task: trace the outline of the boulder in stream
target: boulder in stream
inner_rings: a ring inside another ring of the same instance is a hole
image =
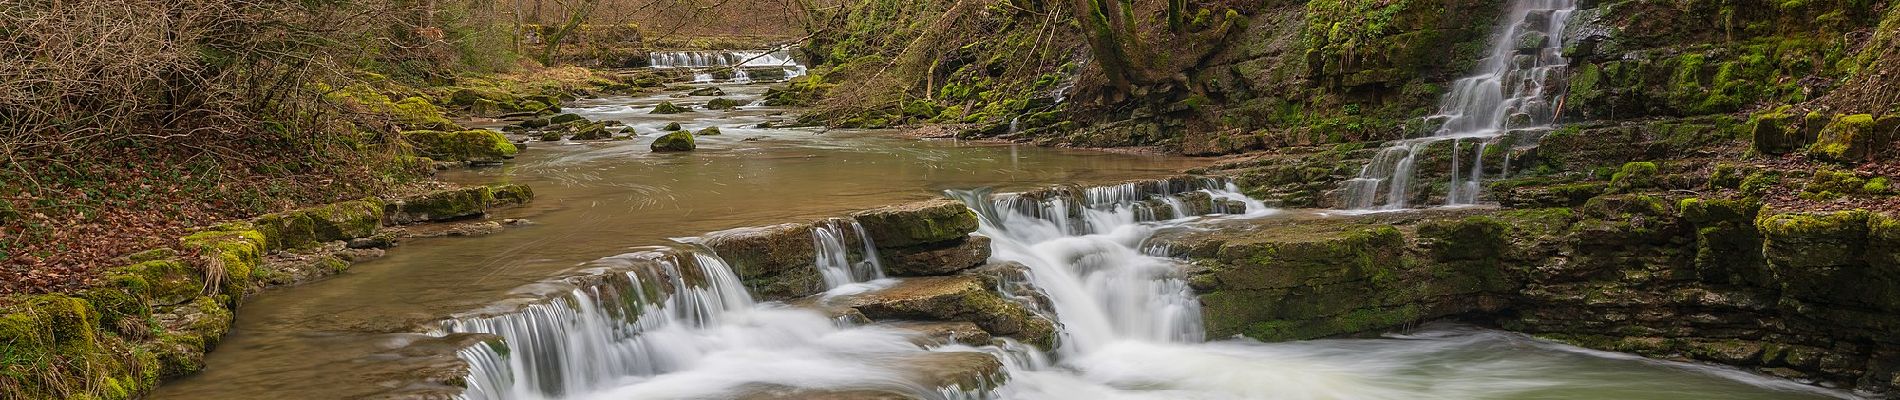
[[[703,128],[694,134],[701,136],[706,136],[721,135],[722,133],[717,126]]]
[[[656,152],[678,152],[691,151],[696,149],[694,137],[692,133],[684,131],[674,131],[658,138],[650,145],[650,150]]]
[[[688,112],[692,111],[690,109],[676,105],[669,101],[663,101],[654,107],[651,113],[654,114],[675,114]]]
[[[981,278],[972,276],[908,278],[887,289],[846,297],[834,304],[854,308],[873,320],[925,320],[970,322],[992,334],[1010,336],[1043,348],[1053,348],[1057,330],[1052,322],[1038,315],[1022,305],[1008,300],[988,289]]]
[[[669,132],[683,130],[682,125],[678,122],[672,122],[665,125],[661,130]]]
[[[726,94],[721,88],[715,87],[703,87],[692,90],[688,94],[695,96],[722,96]]]
[[[879,248],[898,248],[954,241],[964,238],[977,229],[977,216],[962,203],[950,200],[932,200],[857,212],[852,215],[862,225]]]
[[[585,118],[575,114],[568,113],[566,114],[560,114],[552,117],[547,121],[551,124],[562,124],[570,122],[582,121],[586,121]]]
[[[751,101],[741,100],[736,100],[725,98],[716,98],[710,100],[705,104],[705,108],[712,110],[731,110],[743,106],[751,104]]]

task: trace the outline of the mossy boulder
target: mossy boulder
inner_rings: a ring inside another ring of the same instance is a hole
[[[478,186],[465,188],[442,190],[388,202],[385,208],[385,215],[388,223],[394,225],[407,224],[419,222],[442,221],[480,215],[486,212],[489,205],[496,200],[491,188]]]
[[[694,96],[722,96],[727,93],[718,87],[703,87],[689,91],[688,94]]]
[[[268,250],[298,249],[326,242],[350,239],[372,235],[380,226],[384,218],[384,205],[380,199],[370,198],[265,215],[251,220],[255,227],[266,236]]]
[[[651,151],[658,152],[678,152],[691,151],[696,149],[695,139],[692,133],[684,131],[674,131],[655,139],[649,146]]]
[[[229,298],[241,298],[249,287],[251,277],[268,249],[266,237],[247,222],[222,226],[190,235],[180,239],[182,247],[199,255],[204,262],[202,268],[210,272],[205,275],[212,278],[206,284],[217,288],[219,294]]]
[[[505,184],[501,185],[490,186],[492,197],[491,206],[499,206],[520,205],[525,204],[534,198],[534,193],[530,186],[518,184]]]
[[[1657,187],[1660,173],[1659,165],[1652,162],[1631,162],[1623,165],[1612,177],[1610,187],[1611,191],[1627,193]]]
[[[655,108],[650,112],[653,114],[676,114],[688,112],[692,110],[676,105],[669,101],[664,101],[655,106]]]
[[[513,158],[520,150],[506,139],[501,133],[489,130],[468,130],[452,132],[433,130],[402,131],[401,136],[413,146],[419,155],[439,161],[493,161]]]
[[[1890,149],[1895,140],[1893,128],[1888,128],[1889,132],[1882,132],[1872,115],[1860,114],[1838,116],[1825,126],[1808,150],[1809,156],[1819,159],[1840,162],[1861,162]]]
[[[1751,118],[1748,128],[1752,135],[1752,147],[1757,153],[1777,155],[1791,152],[1808,145],[1814,138],[1805,135],[1806,131],[1799,126],[1800,120],[1789,112],[1789,107],[1783,107],[1776,110],[1756,115]]]
[[[856,309],[866,317],[876,320],[925,320],[970,322],[993,334],[1008,336],[1045,348],[1054,347],[1057,332],[1052,322],[1037,315],[1021,305],[1006,299],[989,290],[980,278],[972,276],[948,276],[905,279],[893,287],[844,299],[844,305]]]
[[[549,125],[558,124],[565,124],[571,122],[583,122],[587,121],[585,118],[575,114],[568,113],[564,114],[560,114],[549,118],[547,121]]]
[[[662,131],[670,132],[675,131],[679,131],[683,130],[682,125],[678,122],[670,122],[662,128]]]
[[[966,237],[977,229],[978,223],[975,214],[962,203],[949,200],[932,200],[857,212],[852,215],[864,228],[870,239],[880,248],[899,248],[955,241]]]
[[[709,100],[705,105],[705,108],[712,110],[731,110],[751,104],[751,101],[743,100],[736,100],[724,98],[717,98]]]
[[[823,283],[813,262],[815,255],[812,224],[789,223],[771,226],[739,228],[709,233],[703,236],[703,244],[712,249],[729,263],[740,278],[760,296],[771,299],[785,299],[813,294],[823,290]]]
[[[602,140],[611,138],[612,134],[608,130],[605,124],[600,122],[595,122],[588,124],[579,126],[574,132],[570,139],[575,140]]]
[[[710,126],[712,127],[707,127],[695,132],[695,136],[708,136],[721,135],[722,133],[719,128],[715,126]]]

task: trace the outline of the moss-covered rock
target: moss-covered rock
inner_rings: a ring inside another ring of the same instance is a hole
[[[711,110],[731,110],[748,105],[752,102],[748,100],[738,100],[723,98],[717,98],[706,101],[705,108]]]
[[[649,146],[651,151],[658,152],[678,152],[691,151],[696,148],[694,137],[692,133],[681,130],[672,132],[655,139]]]
[[[180,239],[181,247],[196,252],[203,261],[201,268],[206,271],[207,285],[225,297],[234,299],[242,297],[249,286],[252,273],[256,269],[267,249],[267,240],[264,234],[256,230],[248,223],[226,226],[193,234]]]
[[[1790,107],[1783,107],[1772,111],[1756,115],[1751,118],[1749,130],[1752,135],[1753,150],[1762,154],[1785,154],[1807,146],[1814,138],[1805,135],[1806,131],[1799,127],[1800,120],[1790,113]]]
[[[251,220],[257,229],[265,235],[268,249],[273,250],[297,249],[325,242],[365,237],[375,233],[384,219],[384,205],[380,199],[371,198],[362,200],[334,203],[328,205],[265,215]]]
[[[1838,116],[1821,130],[1815,141],[1808,149],[1809,156],[1819,159],[1841,162],[1857,162],[1865,160],[1891,146],[1894,140],[1891,132],[1879,132],[1876,128],[1876,121],[1870,114]]]
[[[566,124],[572,122],[588,122],[585,118],[575,114],[569,113],[564,113],[548,118],[545,125],[551,125]]]
[[[864,228],[871,240],[880,248],[894,248],[926,245],[963,239],[976,230],[978,224],[975,214],[962,203],[948,200],[933,200],[858,212],[851,214]]]
[[[463,128],[447,119],[439,107],[420,97],[409,97],[392,104],[391,111],[403,126],[413,129],[440,130],[459,130]]]
[[[722,133],[719,127],[715,126],[710,126],[693,133],[697,136],[708,136],[721,135]]]
[[[678,122],[670,122],[662,128],[662,131],[669,132],[679,131],[683,130],[682,125]]]
[[[653,114],[676,114],[690,112],[691,110],[674,104],[669,101],[663,101],[654,107],[654,109],[650,112]]]
[[[822,279],[813,262],[816,256],[811,224],[781,224],[772,226],[739,228],[709,233],[703,236],[703,244],[710,248],[731,264],[738,276],[761,297],[771,299],[785,299],[813,294],[823,290]]]
[[[577,127],[570,139],[575,140],[602,140],[609,139],[613,136],[608,130],[605,124],[600,122],[595,122]]]
[[[385,216],[388,224],[397,225],[433,221],[442,221],[480,215],[486,212],[487,208],[497,200],[489,187],[478,186],[465,188],[442,190],[392,201],[385,206]]]
[[[1623,165],[1612,177],[1610,189],[1614,191],[1627,193],[1649,188],[1657,187],[1660,171],[1658,165],[1652,162],[1631,162]]]
[[[971,322],[993,334],[1011,336],[1043,348],[1053,348],[1057,332],[1052,322],[1037,315],[1021,305],[1003,298],[984,286],[981,279],[971,276],[907,278],[893,287],[844,299],[843,305],[856,309],[866,316],[875,320],[927,320]]]
[[[500,185],[490,186],[493,199],[490,204],[492,206],[499,206],[520,205],[525,204],[534,198],[534,193],[531,187],[519,184],[506,184]]]
[[[419,155],[439,161],[494,161],[513,158],[520,150],[498,132],[487,130],[468,130],[451,132],[432,130],[402,131],[401,136],[414,146]]]

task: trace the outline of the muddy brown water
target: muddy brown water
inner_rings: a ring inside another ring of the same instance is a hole
[[[372,396],[411,389],[419,367],[443,361],[404,356],[404,346],[417,338],[415,325],[484,306],[523,285],[574,272],[583,262],[714,230],[822,218],[895,203],[941,197],[943,189],[995,186],[1001,189],[1024,189],[1057,183],[1099,183],[1167,175],[1202,164],[1195,159],[1048,148],[1023,145],[898,138],[895,132],[756,128],[760,122],[788,120],[785,109],[755,106],[732,112],[705,111],[670,115],[647,114],[658,101],[699,104],[713,97],[669,94],[580,100],[566,110],[597,120],[619,120],[636,129],[638,140],[577,143],[530,143],[517,159],[499,167],[445,173],[441,179],[467,184],[518,183],[533,186],[537,198],[527,206],[495,211],[495,218],[527,218],[534,223],[487,236],[422,239],[403,243],[384,258],[356,264],[343,274],[323,281],[261,294],[243,305],[233,330],[208,357],[204,372],[161,386],[152,399],[315,399]],[[668,122],[680,122],[688,130],[719,125],[723,135],[699,137],[697,152],[654,154],[646,148]],[[756,99],[764,85],[726,85],[727,97]]]

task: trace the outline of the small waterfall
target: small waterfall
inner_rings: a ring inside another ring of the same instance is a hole
[[[1072,190],[1061,190],[992,196],[983,191],[951,191],[951,196],[962,200],[980,215],[979,233],[992,238],[994,258],[1028,265],[1031,284],[1050,298],[1053,314],[1063,327],[1060,354],[1066,357],[1080,356],[1120,341],[1171,343],[1196,343],[1204,339],[1198,300],[1180,277],[1178,260],[1150,255],[1142,249],[1142,242],[1155,232],[1157,215],[1179,216],[1195,214],[1186,198],[1203,196],[1238,203],[1227,210],[1243,209],[1258,216],[1271,212],[1264,204],[1241,195],[1230,181],[1172,179]]]
[[[1458,80],[1442,99],[1437,114],[1425,119],[1439,123],[1439,128],[1432,136],[1394,141],[1382,150],[1353,178],[1344,184],[1345,208],[1371,210],[1403,209],[1410,206],[1411,186],[1417,155],[1429,147],[1450,142],[1453,160],[1449,170],[1452,176],[1447,195],[1447,206],[1477,203],[1483,179],[1482,160],[1486,148],[1493,141],[1513,131],[1547,131],[1554,122],[1556,111],[1550,97],[1556,89],[1550,77],[1564,72],[1568,62],[1561,56],[1563,31],[1576,6],[1576,0],[1513,0],[1504,25],[1498,29],[1480,74]],[[1480,143],[1469,174],[1464,175],[1460,144],[1464,138]]]
[[[816,264],[828,289],[836,289],[849,284],[866,282],[886,278],[874,244],[860,223],[851,219],[832,219],[817,225],[813,230],[814,246],[817,256]],[[852,231],[850,237],[857,238],[860,243],[860,260],[855,263],[850,260],[849,248],[846,244],[847,236],[844,229],[847,224]]]
[[[648,65],[653,69],[684,69],[693,71],[693,83],[709,83],[719,81],[719,75],[713,74],[719,70],[729,69],[732,73],[726,81],[734,83],[751,83],[755,81],[753,74],[761,70],[765,73],[761,79],[777,79],[772,72],[773,68],[782,71],[786,80],[804,75],[808,69],[796,61],[787,50],[774,51],[681,51],[648,53]]]
[[[597,398],[731,398],[758,388],[877,388],[929,399],[991,399],[1008,387],[1005,380],[980,378],[974,386],[921,387],[899,366],[886,364],[892,357],[923,352],[983,352],[999,358],[1007,374],[1063,373],[1046,351],[1002,337],[991,346],[973,347],[955,344],[921,349],[902,331],[776,303],[755,303],[730,265],[706,248],[632,252],[590,263],[597,274],[534,286],[557,287],[547,299],[503,302],[498,309],[441,321],[431,334],[487,333],[502,339],[463,349],[457,355],[470,364],[465,400]],[[1203,340],[1197,300],[1179,275],[1179,264],[1141,242],[1170,219],[1214,212],[1269,213],[1264,204],[1240,194],[1233,183],[1214,179],[1179,178],[1090,188],[1067,187],[1043,191],[992,196],[985,190],[947,192],[964,201],[980,215],[979,234],[991,237],[996,258],[1028,265],[1026,276],[997,279],[1000,292],[1062,322],[1062,357],[1080,356],[1118,341],[1193,343]],[[875,245],[855,219],[839,218],[820,222],[813,229],[814,262],[829,287],[847,287],[884,278]]]

